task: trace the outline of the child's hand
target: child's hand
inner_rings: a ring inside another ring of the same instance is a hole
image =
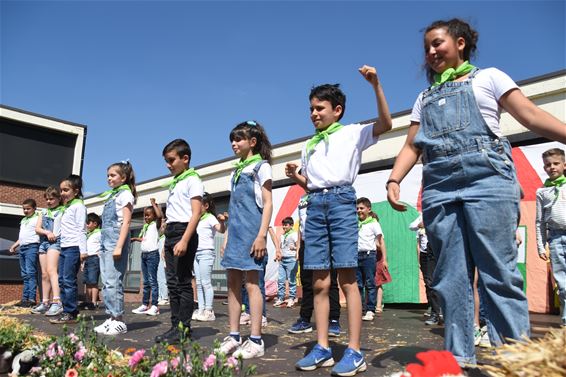
[[[261,259],[265,255],[267,250],[266,247],[266,237],[258,236],[252,245],[252,248],[250,254],[251,255],[256,259]]]
[[[299,166],[298,164],[292,162],[288,162],[285,167],[285,174],[288,178],[292,178],[296,176],[298,174],[297,170]]]
[[[117,260],[121,258],[122,251],[122,248],[120,247],[121,248],[116,247],[113,252],[113,257],[116,261]]]
[[[12,245],[9,249],[9,251],[12,255],[13,254],[16,252],[16,244]]]
[[[182,240],[175,244],[173,251],[174,256],[181,257],[185,255],[187,251],[187,243]]]
[[[50,232],[47,235],[47,240],[48,238],[49,242],[55,242],[57,238],[54,233]]]
[[[81,270],[82,270],[84,263],[83,263],[86,259],[88,255],[89,254],[80,254],[80,260],[82,264],[81,265]]]
[[[359,68],[359,71],[370,84],[375,88],[379,85],[379,79],[375,68],[370,66],[364,65],[363,67]]]
[[[539,256],[542,260],[547,261],[548,261],[548,257],[547,257],[546,253],[539,253]]]
[[[281,261],[282,259],[282,255],[280,250],[278,249],[276,250],[275,261]]]
[[[156,199],[154,198],[150,198],[150,202],[152,206],[156,204]]]
[[[387,198],[390,204],[393,208],[394,209],[401,212],[406,211],[406,206],[399,201],[400,193],[400,187],[398,183],[394,182],[390,182],[387,186]]]
[[[223,212],[225,213],[219,214],[218,213],[217,218],[219,222],[223,222],[227,221],[229,216],[227,212]]]

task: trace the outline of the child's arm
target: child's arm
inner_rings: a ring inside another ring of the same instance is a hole
[[[163,213],[161,209],[160,205],[157,204],[155,198],[150,198],[150,202],[155,212],[156,216],[156,222],[158,229],[160,228],[162,219],[163,219]]]
[[[559,142],[566,143],[566,124],[545,111],[539,108],[528,99],[523,94],[517,87],[504,94],[499,100],[501,107],[510,113],[517,121],[530,130],[535,132],[540,135]]]
[[[419,129],[420,124],[417,122],[411,122],[405,143],[398,155],[396,159],[386,187],[387,193],[387,198],[391,206],[398,211],[406,211],[406,206],[399,202],[400,192],[400,183],[416,163],[420,155],[420,150],[415,147],[413,141]]]
[[[382,252],[383,260],[383,264],[386,268],[388,266],[387,263],[387,256],[385,244],[383,235],[381,234],[379,234],[376,239],[376,248]]]
[[[287,177],[292,179],[292,180],[306,191],[308,191],[307,184],[307,178],[298,172],[298,164],[290,162],[288,164],[287,162],[285,169],[285,173]]]
[[[16,250],[19,246],[20,244],[18,239],[9,249],[9,251],[12,255],[13,254],[17,251]]]
[[[226,231],[224,235],[224,239],[222,244],[220,248],[220,255],[223,259],[225,249],[227,245],[228,237],[228,229],[226,229]]]
[[[535,229],[537,249],[540,258],[547,262],[548,259],[545,248],[547,236],[546,224],[544,220],[545,215],[542,200],[542,194],[540,191],[536,193],[536,206]]]
[[[187,227],[180,241],[174,246],[173,251],[174,256],[184,256],[187,251],[188,244],[191,238],[195,233],[200,218],[202,203],[202,196],[196,196],[191,198],[191,205],[192,215],[190,219]]]
[[[131,237],[131,241],[134,242],[142,242],[143,240],[143,238],[139,237]]]
[[[129,203],[122,208],[123,219],[117,243],[113,252],[113,259],[120,259],[121,257],[123,247],[128,235],[130,226],[133,209],[133,204]]]
[[[374,90],[376,97],[378,113],[378,118],[373,127],[373,136],[376,137],[392,129],[392,121],[387,102],[375,68],[370,66],[365,65],[358,70],[372,86]]]
[[[219,224],[216,224],[215,227],[216,231],[220,233],[224,233],[226,230],[226,228],[225,223],[229,216],[227,212],[222,213],[224,214],[219,214],[217,215],[217,219],[219,222]]]
[[[275,257],[275,261],[280,261],[282,258],[280,246],[280,244],[277,240],[277,238],[275,232],[271,226],[269,226],[268,231],[271,239],[275,247],[276,251]]]
[[[257,236],[252,245],[250,252],[254,257],[255,259],[259,259],[263,257],[266,253],[266,239],[268,231],[269,224],[271,219],[273,207],[272,200],[272,183],[271,179],[263,184],[262,188],[263,210],[260,229]]]

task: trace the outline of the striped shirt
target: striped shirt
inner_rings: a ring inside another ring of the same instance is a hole
[[[545,245],[547,241],[547,230],[566,230],[566,184],[558,189],[555,187],[547,187],[539,188],[536,193],[536,233],[537,247],[539,254],[545,253]]]

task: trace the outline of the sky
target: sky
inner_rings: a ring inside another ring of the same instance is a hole
[[[422,30],[434,20],[458,17],[470,22],[479,33],[478,52],[471,62],[480,67],[497,67],[519,81],[566,68],[565,1],[186,1],[0,1],[0,104],[88,126],[83,170],[84,192],[92,194],[106,190],[106,168],[114,162],[129,159],[133,165],[138,183],[169,174],[160,153],[165,144],[176,138],[185,138],[192,147],[192,167],[233,156],[228,137],[232,127],[244,120],[255,119],[265,127],[272,145],[311,135],[314,129],[309,119],[308,95],[312,86],[327,83],[340,83],[348,99],[343,123],[353,123],[377,116],[373,91],[356,69],[366,64],[376,67],[392,113],[410,109],[418,93],[427,86],[422,64],[424,56]]]

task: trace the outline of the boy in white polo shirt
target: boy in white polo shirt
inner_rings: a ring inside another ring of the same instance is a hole
[[[305,230],[305,253],[304,268],[313,271],[315,298],[315,315],[318,343],[311,352],[296,364],[298,370],[312,370],[322,366],[333,366],[334,362],[328,340],[328,330],[330,267],[335,268],[338,272],[340,286],[345,294],[348,308],[349,346],[341,360],[333,368],[332,375],[349,376],[368,369],[360,350],[361,316],[361,300],[356,280],[358,231],[356,211],[356,194],[352,185],[359,171],[362,151],[376,143],[378,136],[391,129],[392,124],[387,103],[375,69],[364,65],[359,71],[372,86],[376,96],[379,118],[372,124],[355,124],[343,127],[338,121],[342,118],[345,108],[345,97],[337,85],[322,85],[312,89],[309,97],[310,101],[311,119],[316,129],[316,135],[308,140],[302,154],[301,174],[296,163],[287,163],[286,175],[309,192]]]
[[[174,343],[179,341],[181,336],[178,326],[182,322],[186,336],[190,337],[190,322],[193,311],[193,290],[191,282],[194,259],[198,244],[198,237],[196,230],[201,214],[202,198],[204,191],[202,181],[194,169],[189,167],[191,156],[191,150],[189,145],[184,139],[175,139],[165,146],[162,153],[167,166],[174,178],[168,183],[169,195],[167,201],[167,224],[165,232],[166,237],[164,250],[166,269],[166,277],[169,294],[172,327],[165,333],[156,337],[156,342]]]
[[[25,199],[22,204],[22,208],[25,217],[21,220],[18,240],[9,249],[10,253],[14,253],[19,246],[20,250],[19,254],[21,275],[23,282],[22,300],[15,306],[26,307],[34,307],[35,303],[37,284],[37,270],[39,246],[39,236],[36,232],[36,228],[38,217],[36,210],[37,205],[35,199]]]

